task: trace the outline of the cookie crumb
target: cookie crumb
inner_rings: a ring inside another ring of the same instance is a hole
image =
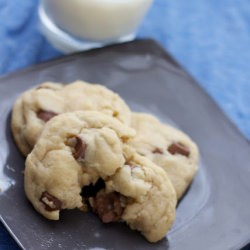
[[[6,168],[10,171],[14,173],[15,171],[16,170],[8,165],[6,165]]]

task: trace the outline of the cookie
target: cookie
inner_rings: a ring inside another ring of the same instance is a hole
[[[85,211],[87,207],[97,214],[104,223],[120,221],[126,222],[131,228],[140,231],[149,241],[154,242],[163,238],[172,225],[175,217],[176,195],[173,187],[167,175],[163,170],[147,159],[137,154],[125,143],[135,135],[135,131],[111,117],[101,113],[92,111],[86,112],[77,111],[77,112],[61,114],[50,120],[46,126],[33,150],[26,159],[25,178],[25,193],[37,211],[47,218],[53,220],[59,220],[60,210],[77,208]]]
[[[144,157],[143,157],[126,147],[124,151],[126,162],[124,166],[112,177],[110,181],[106,183],[106,192],[110,192],[115,191],[122,195],[126,199],[123,212],[121,216],[122,221],[124,221],[133,229],[140,231],[149,242],[156,242],[164,238],[172,226],[175,218],[175,211],[177,200],[175,191],[171,182],[165,172],[151,161]]]
[[[13,107],[11,126],[13,135],[17,145],[25,157],[33,148],[47,121],[48,121],[55,116],[62,113],[80,110],[85,111],[99,111],[110,116],[114,117],[123,123],[129,125],[131,117],[130,109],[121,98],[120,96],[103,86],[95,84],[90,84],[81,81],[77,81],[67,85],[65,85],[47,82],[34,89],[29,90],[21,95],[17,100]]]
[[[176,191],[178,200],[180,199],[188,187],[195,175],[198,169],[198,149],[195,143],[185,134],[179,130],[168,125],[162,123],[151,115],[142,113],[132,113],[132,126],[137,132],[135,137],[129,143],[139,154],[145,156],[166,171]]]

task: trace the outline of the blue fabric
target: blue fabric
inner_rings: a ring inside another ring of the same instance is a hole
[[[195,0],[156,0],[139,31],[139,37],[152,37],[159,41],[194,77],[204,89],[208,92],[248,139],[250,139],[250,44],[250,1],[244,0],[205,0],[201,1]],[[62,55],[53,48],[39,32],[37,10],[38,0],[0,0],[0,74],[5,74],[48,59]],[[0,224],[0,250],[18,249]]]

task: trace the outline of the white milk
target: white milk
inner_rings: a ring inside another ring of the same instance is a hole
[[[153,0],[42,0],[43,5],[47,15],[58,27],[75,36],[80,38],[95,41],[110,41],[118,39],[123,36],[129,35],[135,32]]]

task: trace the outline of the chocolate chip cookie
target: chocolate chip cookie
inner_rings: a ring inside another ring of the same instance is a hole
[[[125,197],[125,201],[124,210],[121,216],[122,221],[124,221],[133,229],[140,231],[146,238],[149,242],[155,242],[160,240],[165,237],[167,232],[170,230],[175,218],[175,211],[177,200],[174,188],[170,180],[165,172],[151,161],[146,158],[141,156],[133,151],[129,147],[124,147],[125,156],[126,162],[124,166],[113,176],[109,182],[106,182],[106,192],[110,192],[114,190],[119,193],[120,193],[121,197]]]
[[[198,149],[195,143],[185,134],[179,130],[168,125],[162,123],[151,115],[142,113],[133,113],[132,118],[132,126],[137,132],[135,137],[130,141],[130,145],[141,155],[145,156],[166,171],[176,191],[178,200],[180,199],[196,174],[198,167]]]
[[[125,144],[135,135],[135,131],[110,116],[97,112],[91,111],[87,112],[77,111],[77,112],[61,114],[50,120],[46,125],[34,148],[26,159],[25,178],[25,193],[37,211],[47,218],[53,220],[59,220],[60,210],[78,208],[82,210],[89,209],[98,215],[102,222],[106,223],[120,221],[126,222],[132,229],[140,231],[151,243],[163,238],[172,225],[175,217],[176,193],[167,175],[163,170],[147,159],[135,153],[135,151]]]
[[[95,84],[90,84],[81,81],[77,81],[67,85],[58,84],[49,82],[42,84],[34,89],[29,90],[21,95],[17,100],[13,108],[11,125],[14,138],[21,152],[26,156],[31,151],[46,123],[52,118],[62,113],[80,110],[85,111],[91,110],[98,111],[113,117],[125,124],[130,124],[131,115],[128,107],[118,94],[115,93],[103,86]]]

